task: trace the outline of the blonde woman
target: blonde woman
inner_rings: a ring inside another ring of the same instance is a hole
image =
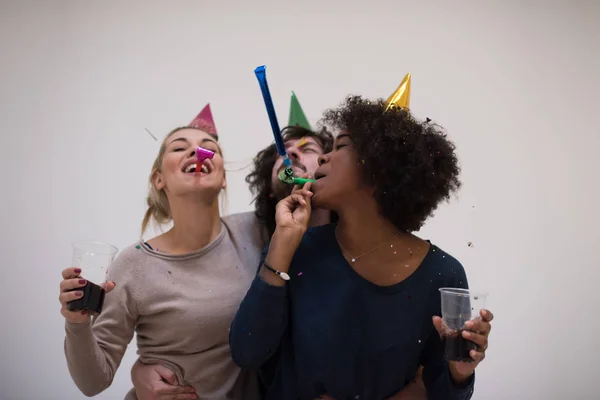
[[[195,120],[192,126],[175,129],[163,141],[151,172],[147,211],[142,226],[143,232],[152,218],[161,223],[174,222],[169,231],[146,242],[141,241],[123,250],[109,269],[106,297],[102,313],[92,321],[85,312],[70,312],[66,303],[82,296],[80,291],[69,291],[85,286],[85,276],[80,276],[81,271],[71,268],[64,269],[60,288],[61,313],[66,319],[65,352],[70,373],[76,385],[87,396],[94,396],[109,387],[135,330],[137,334],[138,352],[141,362],[161,365],[173,371],[181,387],[179,399],[259,399],[259,392],[255,374],[237,367],[231,359],[228,337],[231,323],[240,303],[256,273],[261,248],[260,235],[252,214],[241,214],[222,219],[219,213],[218,198],[226,183],[222,154],[211,116],[207,123]],[[214,158],[205,160],[201,166],[197,164],[196,150],[199,146],[215,152]],[[137,399],[133,388],[124,398]]]

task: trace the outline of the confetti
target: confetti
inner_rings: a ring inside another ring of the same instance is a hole
[[[298,276],[302,276],[303,272],[300,272],[296,275]]]
[[[468,242],[467,246],[468,244],[468,247],[473,247],[473,243],[472,242]]]
[[[149,135],[155,140],[153,141],[158,141],[158,139],[146,128],[144,128]]]
[[[307,137],[302,137],[301,139],[296,146],[299,148],[300,147],[305,146],[308,142],[306,138]],[[364,165],[364,160],[363,163]]]
[[[140,249],[140,246],[138,245],[135,246],[136,249]]]
[[[394,251],[394,255],[398,254],[396,253],[398,252]]]
[[[419,338],[418,343],[421,343],[421,340]]]
[[[365,159],[361,160],[363,165],[365,164],[365,160],[363,160]]]
[[[435,252],[437,250],[435,248],[431,251]]]

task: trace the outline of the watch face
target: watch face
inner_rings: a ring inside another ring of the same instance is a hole
[[[290,276],[287,273],[283,272],[279,272],[279,276],[283,279],[287,281],[290,280]]]

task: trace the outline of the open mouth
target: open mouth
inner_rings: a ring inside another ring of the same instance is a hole
[[[181,171],[187,174],[194,174],[198,173],[209,174],[212,172],[212,169],[208,163],[202,163],[198,170],[198,164],[196,161],[185,166]]]

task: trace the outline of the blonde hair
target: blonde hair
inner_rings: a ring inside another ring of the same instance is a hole
[[[146,230],[151,219],[153,219],[160,224],[165,224],[171,222],[172,218],[169,201],[164,189],[158,190],[154,184],[154,180],[157,173],[161,172],[162,164],[167,145],[167,141],[172,135],[181,130],[186,129],[194,129],[201,130],[195,127],[185,126],[183,127],[179,127],[171,131],[165,138],[161,144],[158,154],[153,164],[149,178],[149,192],[146,200],[148,207],[142,221],[141,234],[142,236]]]

